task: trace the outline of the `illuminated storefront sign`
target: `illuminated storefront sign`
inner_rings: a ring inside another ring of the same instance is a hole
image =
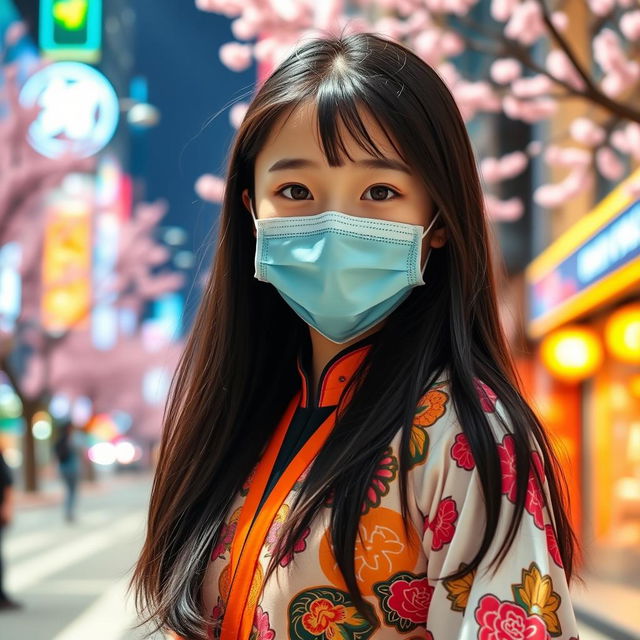
[[[87,198],[58,195],[47,205],[47,221],[45,235],[42,274],[43,291],[42,300],[42,322],[45,329],[52,333],[85,326],[91,303],[91,201]]]
[[[528,266],[526,275],[529,303],[528,333],[535,339],[563,323],[591,311],[603,302],[632,288],[640,283],[640,200],[633,200],[625,188],[628,182],[640,179],[640,169],[624,183],[618,187],[589,214],[562,236],[542,254]]]
[[[101,52],[102,0],[41,0],[39,11],[39,37],[40,47],[45,57],[56,59],[77,60],[88,62],[98,62]]]
[[[20,102],[27,108],[37,105],[41,107],[40,113],[28,129],[29,143],[41,154],[53,158],[69,153],[84,157],[93,155],[105,147],[115,133],[119,117],[119,102],[116,92],[105,76],[90,66],[76,62],[59,62],[47,66],[34,74],[25,82],[20,95]]]

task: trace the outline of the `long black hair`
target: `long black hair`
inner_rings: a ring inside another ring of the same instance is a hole
[[[501,499],[501,472],[495,441],[477,395],[474,378],[482,380],[497,394],[509,417],[515,443],[517,478],[516,509],[498,561],[502,560],[514,538],[523,510],[531,465],[530,454],[533,438],[542,451],[559,549],[567,577],[571,579],[577,540],[569,522],[566,481],[547,435],[523,396],[499,321],[489,233],[474,154],[459,109],[444,82],[432,68],[410,50],[395,41],[371,33],[318,37],[303,42],[264,82],[250,104],[231,147],[214,264],[171,389],[151,497],[146,540],[133,577],[138,610],[158,625],[188,638],[205,638],[207,622],[201,611],[201,587],[207,561],[233,497],[257,461],[300,382],[295,359],[309,329],[271,285],[254,279],[255,240],[251,217],[240,196],[246,187],[253,197],[254,161],[276,121],[306,101],[315,102],[322,148],[330,166],[342,165],[346,151],[338,126],[341,121],[360,146],[372,155],[381,156],[359,116],[358,107],[365,107],[397,142],[399,155],[420,175],[441,215],[437,223],[446,228],[448,241],[430,257],[427,284],[417,288],[387,319],[345,392],[354,394],[337,408],[337,423],[305,479],[281,532],[280,543],[267,571],[268,576],[332,493],[331,537],[336,559],[356,607],[369,619],[354,573],[354,549],[361,505],[374,469],[398,429],[404,425],[399,478],[405,522],[409,519],[406,492],[410,427],[420,395],[445,366],[448,371],[451,397],[475,459],[486,501],[487,524],[479,551],[469,565],[446,578],[459,577],[475,569],[488,550],[496,531]]]

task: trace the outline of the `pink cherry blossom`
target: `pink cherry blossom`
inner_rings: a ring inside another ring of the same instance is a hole
[[[518,0],[492,0],[491,5],[491,15],[496,21],[503,22],[508,20],[518,4]]]
[[[550,98],[540,98],[532,100],[521,100],[512,95],[505,95],[502,101],[503,109],[506,115],[513,119],[519,119],[531,123],[546,119],[553,115],[557,109],[557,103]]]
[[[616,181],[621,179],[625,172],[625,166],[620,159],[610,147],[606,146],[599,149],[596,153],[596,165],[601,174],[610,181]]]
[[[557,145],[551,145],[545,150],[544,157],[546,162],[551,165],[558,166],[562,166],[574,168],[585,168],[589,166],[591,159],[590,153],[586,150],[575,147],[561,147]]]
[[[504,155],[500,158],[486,157],[480,163],[481,173],[487,182],[492,183],[511,178],[522,173],[528,164],[528,157],[523,151],[516,151]]]
[[[594,14],[599,16],[603,16],[609,13],[614,8],[615,4],[615,0],[588,0],[589,7]]]
[[[210,174],[204,174],[198,178],[195,184],[196,193],[204,200],[216,203],[221,202],[223,198],[225,183],[223,179],[217,176]]]
[[[551,89],[553,85],[552,81],[547,75],[540,74],[524,78],[520,78],[513,81],[511,87],[514,95],[520,98],[526,98],[539,96],[548,93]]]
[[[636,160],[640,160],[640,124],[635,122],[631,122],[613,132],[611,136],[611,145],[623,153],[631,154]]]
[[[231,124],[235,129],[239,128],[248,108],[248,103],[242,102],[233,105],[230,110],[229,115]]]
[[[558,49],[553,49],[547,56],[545,63],[547,70],[556,78],[566,83],[577,90],[581,90],[585,88],[584,80],[580,76],[565,52]]]
[[[534,0],[525,0],[521,4],[517,5],[513,11],[505,27],[504,32],[507,37],[518,41],[522,44],[529,46],[535,42],[547,31],[542,18],[542,12],[539,4]]]
[[[252,57],[252,49],[251,45],[243,44],[235,42],[229,42],[222,45],[219,50],[220,59],[225,66],[234,71],[243,71],[251,65]]]
[[[591,120],[585,117],[581,117],[573,120],[570,126],[570,135],[577,141],[591,147],[599,145],[605,140],[606,134],[603,128],[596,124]]]
[[[617,33],[609,28],[603,28],[593,40],[593,52],[594,58],[606,74],[601,83],[602,90],[609,96],[615,96],[621,93],[631,84],[640,78],[640,63],[628,60],[625,53],[620,39]]]
[[[569,19],[567,14],[561,11],[554,11],[551,15],[551,21],[556,29],[561,32],[565,31],[569,23]]]
[[[521,199],[516,196],[506,200],[502,200],[491,194],[485,194],[484,199],[484,204],[487,216],[491,221],[510,222],[520,219],[524,211],[524,205]]]
[[[496,82],[500,84],[508,84],[522,75],[522,66],[520,62],[513,58],[499,58],[493,62],[490,68],[490,77]]]
[[[627,39],[632,42],[640,40],[640,10],[625,13],[621,18],[619,22],[620,29]]]
[[[534,191],[533,198],[536,203],[542,206],[551,208],[559,206],[581,192],[589,188],[593,182],[593,172],[580,168],[576,168],[569,173],[563,180],[558,183],[543,185],[539,187]]]

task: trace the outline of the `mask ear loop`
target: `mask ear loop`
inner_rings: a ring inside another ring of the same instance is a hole
[[[430,230],[434,224],[436,220],[440,214],[440,210],[438,210],[430,223],[427,228],[422,235],[421,239],[423,240]],[[421,275],[423,276],[428,261],[432,251],[432,247],[429,247],[425,261],[425,262],[421,269]]]
[[[249,199],[250,205],[250,211],[252,218],[254,226],[257,230],[257,220],[253,210],[253,202],[251,198]]]

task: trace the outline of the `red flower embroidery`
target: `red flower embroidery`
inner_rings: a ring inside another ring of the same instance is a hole
[[[253,623],[257,633],[253,636],[253,640],[273,640],[275,637],[275,630],[270,627],[269,614],[263,611],[261,606],[257,605]]]
[[[430,524],[425,516],[423,530],[423,534],[428,527],[433,531],[432,550],[439,550],[452,539],[455,531],[455,525],[458,515],[455,501],[452,497],[447,497],[440,501],[434,520]]]
[[[236,520],[229,525],[225,523],[223,525],[219,540],[213,549],[210,558],[211,562],[222,556],[229,548],[232,542],[235,532],[237,524]]]
[[[475,385],[481,405],[482,409],[485,413],[494,413],[496,410],[496,406],[497,396],[493,390],[480,380],[478,378],[474,378]]]
[[[554,532],[551,524],[547,524],[545,527],[547,547],[550,554],[552,558],[557,565],[562,568],[563,566],[562,559],[560,553],[557,539]]]
[[[532,468],[529,473],[527,492],[525,503],[526,510],[533,515],[535,525],[540,529],[544,529],[543,503],[543,499],[539,484]],[[543,474],[541,458],[535,450],[532,454],[532,463],[537,468],[543,482],[545,478]]]
[[[331,601],[325,598],[318,598],[310,604],[308,612],[303,615],[301,619],[303,628],[315,635],[319,635],[323,634],[330,638],[340,632],[336,625],[344,622],[348,617],[348,613],[345,606],[341,604],[334,605]]]
[[[396,476],[398,466],[398,462],[396,458],[392,453],[390,446],[384,453],[379,462],[372,476],[371,481],[361,507],[361,512],[364,516],[371,508],[379,507],[382,497],[388,494],[391,484]]]
[[[403,579],[397,580],[389,585],[389,597],[386,605],[401,617],[415,624],[423,624],[427,618],[428,612],[434,589],[434,587],[428,584],[428,579],[426,577],[412,580]]]
[[[550,640],[550,636],[543,619],[535,615],[530,615],[521,607],[510,601],[501,601],[492,594],[488,594],[482,597],[475,611],[475,618],[480,626],[478,633],[478,640]]]
[[[221,634],[221,630],[224,611],[223,602],[219,596],[218,596],[216,605],[212,608],[210,619],[210,624],[207,625],[207,634],[208,640],[219,640]]]
[[[512,435],[506,435],[498,448],[502,477],[502,493],[506,495],[511,502],[515,503],[517,486],[516,481],[515,441]],[[534,517],[534,524],[542,530],[544,524],[543,509],[543,500],[541,490],[532,468],[530,470],[525,501],[525,508]],[[538,471],[544,484],[545,478],[542,461],[538,451],[531,452],[533,467],[534,465]]]
[[[294,544],[293,551],[285,555],[280,561],[280,566],[285,567],[293,560],[294,554],[306,550],[306,539],[310,532],[310,528],[308,526],[302,533],[300,537]]]
[[[451,448],[451,456],[456,462],[458,466],[467,470],[474,469],[475,463],[469,443],[464,433],[460,433],[456,435],[455,441]]]

